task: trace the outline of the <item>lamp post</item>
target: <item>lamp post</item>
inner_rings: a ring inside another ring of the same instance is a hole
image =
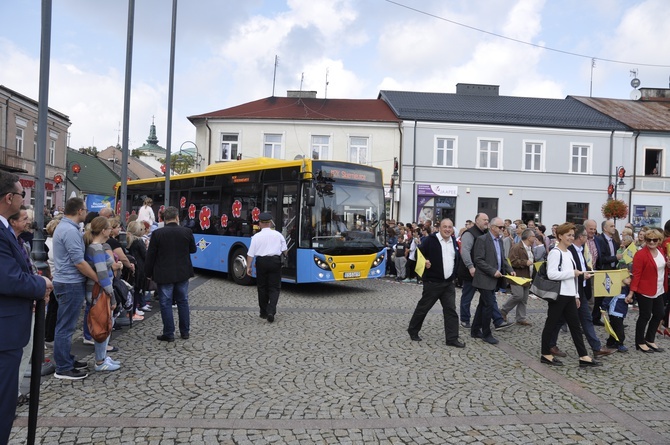
[[[399,179],[398,165],[398,161],[397,157],[394,157],[394,163],[393,168],[394,168],[393,172],[391,176],[391,183],[390,181],[392,198],[391,205],[391,215],[392,219],[396,220],[395,211],[395,188],[397,183]]]
[[[72,177],[73,181],[78,179],[78,175],[81,171],[81,167],[79,163],[75,161],[69,161],[67,165],[67,169],[73,173]]]
[[[626,172],[624,166],[617,166],[615,169],[615,176],[614,181],[609,184],[608,189],[608,200],[617,200],[617,193],[619,189],[623,189],[626,185],[624,181],[625,174]],[[613,219],[615,224],[617,219],[615,216]]]
[[[193,156],[187,152],[185,152],[186,154],[187,155],[192,157],[194,166],[198,171],[200,170],[201,162],[204,159],[199,153],[197,145],[194,142],[190,141],[185,141],[180,145],[179,152],[178,152],[180,157],[181,156],[183,151],[182,149],[185,144],[192,144],[194,149],[195,149],[195,156]]]

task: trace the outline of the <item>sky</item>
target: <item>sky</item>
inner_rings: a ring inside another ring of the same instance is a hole
[[[563,98],[570,95],[629,99],[635,70],[643,88],[669,88],[670,68],[670,9],[667,0],[248,0],[180,0],[177,8],[173,113],[171,142],[172,152],[195,138],[195,128],[186,117],[216,111],[273,95],[285,96],[287,90],[315,90],[319,98],[376,98],[381,90],[397,90],[454,93],[457,82],[499,85],[501,95],[552,98]],[[101,150],[121,139],[129,2],[120,0],[55,0],[52,11],[49,92],[49,106],[71,117],[70,148],[94,146]],[[135,0],[129,148],[142,146],[154,119],[160,146],[166,147],[167,134],[170,43],[173,3],[169,0]],[[37,100],[39,85],[42,0],[4,0],[0,2],[0,84]],[[279,57],[274,86],[275,57]]]

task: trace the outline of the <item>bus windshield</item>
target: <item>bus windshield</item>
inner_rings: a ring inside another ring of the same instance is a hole
[[[377,253],[384,246],[382,230],[383,225],[380,221],[384,206],[383,192],[379,187],[367,186],[359,182],[354,183],[329,178],[316,182],[316,201],[314,206],[307,210],[311,212],[311,228],[303,237],[303,241],[308,241],[313,249],[322,254],[335,255]]]

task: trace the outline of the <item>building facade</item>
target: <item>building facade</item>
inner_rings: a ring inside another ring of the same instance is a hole
[[[25,204],[34,205],[36,183],[38,174],[36,170],[37,149],[38,102],[13,90],[0,85],[0,168],[13,172],[19,175],[20,180],[26,192]],[[54,205],[58,206],[62,205],[65,199],[65,182],[67,166],[66,156],[68,140],[68,130],[71,124],[68,116],[53,109],[48,110],[45,180],[45,207],[50,208]]]
[[[459,228],[479,212],[510,219],[536,220],[548,225],[565,221],[582,222],[586,219],[602,220],[601,207],[608,198],[608,189],[615,165],[633,165],[634,132],[626,125],[572,98],[550,99],[499,96],[498,86],[458,84],[456,94],[381,91],[380,96],[402,120],[402,145],[399,188],[399,220],[405,222],[450,217]],[[628,200],[629,191],[621,190],[617,197]]]

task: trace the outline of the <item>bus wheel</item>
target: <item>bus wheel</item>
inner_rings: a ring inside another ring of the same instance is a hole
[[[247,260],[246,258],[247,254],[247,249],[242,247],[235,250],[232,257],[231,266],[231,274],[235,283],[241,285],[250,285],[252,282],[252,277],[247,274]]]

